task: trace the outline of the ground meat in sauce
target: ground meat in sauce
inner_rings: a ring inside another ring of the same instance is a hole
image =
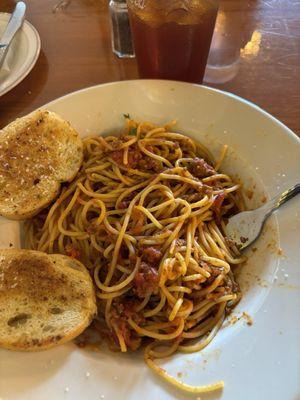
[[[159,161],[142,153],[137,144],[135,143],[129,147],[128,154],[128,162],[125,166],[123,162],[124,149],[119,150],[115,150],[110,153],[111,158],[118,164],[134,169],[139,169],[145,171],[153,170],[157,172],[161,171],[162,167]],[[147,148],[149,151],[154,152],[152,146],[151,148]]]
[[[114,161],[118,164],[123,164],[123,150],[115,150],[110,153],[110,155],[113,160]]]
[[[236,245],[235,241],[227,237],[224,238],[226,243],[229,248],[233,248],[235,245],[236,247]]]
[[[122,246],[121,244],[120,253],[121,259],[128,259],[129,257],[129,250],[127,246],[123,244]]]
[[[211,266],[210,265],[211,273],[210,271],[211,275],[210,278],[214,278],[214,279],[222,273],[223,269],[219,267]]]
[[[142,249],[142,260],[152,265],[157,265],[161,259],[162,257],[162,252],[159,250],[153,247],[149,247]]]
[[[138,297],[143,298],[148,295],[150,294],[157,288],[158,284],[158,270],[147,263],[142,261],[139,270],[136,274],[133,281],[134,289],[134,290]]]
[[[99,224],[95,221],[92,222],[87,226],[86,231],[88,234],[92,235],[96,234],[99,230]]]
[[[137,304],[135,301],[129,298],[125,298],[122,302],[116,301],[111,308],[112,324],[117,327],[119,331],[123,337],[126,344],[131,350],[136,350],[140,346],[141,342],[141,338],[139,338],[135,331],[132,330],[128,324],[127,320],[132,317],[136,322],[140,323],[143,319],[135,312],[135,308]],[[114,340],[117,346],[119,347],[119,342],[116,334],[114,330],[112,330],[111,333]]]
[[[141,339],[136,332],[131,329],[126,320],[122,318],[117,318],[119,319],[112,319],[112,324],[116,327],[123,338],[125,343],[127,347],[134,351],[138,349],[139,348],[141,343]],[[119,349],[120,344],[116,333],[114,329],[112,329],[107,337],[108,341],[112,341],[117,347],[117,349],[111,348],[112,351],[117,351],[118,348]]]
[[[65,248],[66,249],[66,253],[69,257],[77,259],[80,259],[81,255],[81,254],[80,250],[76,248],[76,247],[71,244],[67,244]]]
[[[234,280],[227,276],[224,277],[224,282],[225,294],[233,293],[237,293],[241,291],[240,290],[238,283]]]
[[[239,285],[228,276],[224,275],[223,281],[221,282],[219,287],[216,288],[213,292],[206,295],[207,300],[208,299],[217,299],[222,296],[225,295],[239,292]],[[222,269],[218,267],[213,266],[203,261],[200,261],[200,264],[203,269],[210,273],[210,277],[202,284],[204,288],[212,284],[216,278],[218,276],[222,273]]]
[[[131,328],[126,321],[120,320],[118,322],[118,327],[120,332],[124,339],[125,343],[130,349],[134,351],[138,349],[141,343],[141,339],[135,331],[131,329]]]
[[[129,147],[128,154],[128,162],[126,166],[130,168],[135,169],[138,167],[138,164],[142,157],[142,154],[137,146],[138,145],[134,145]],[[116,150],[111,152],[110,155],[113,160],[118,164],[120,165],[124,165],[123,160],[124,150],[122,149],[120,150]]]
[[[121,201],[119,204],[118,208],[121,209],[127,209],[130,203],[130,200],[126,200],[128,201]]]
[[[240,291],[238,284],[227,276],[224,276],[223,282],[221,284],[222,286],[217,287],[213,292],[206,295],[206,298],[209,299],[215,300],[225,295],[236,293]]]
[[[138,164],[142,157],[142,153],[135,142],[132,146],[129,146],[128,153],[128,162],[126,166],[133,169],[137,168]],[[121,150],[115,150],[110,153],[111,158],[118,164],[123,165],[124,165],[123,161],[124,149],[119,149]]]
[[[132,138],[125,135],[123,135],[118,137],[117,138],[109,143],[111,148],[114,150],[118,150],[120,147],[121,146],[129,140]]]
[[[217,220],[219,221],[221,217],[221,208],[226,196],[227,195],[223,192],[218,194],[217,194],[211,208],[213,211]]]
[[[135,314],[135,308],[137,304],[133,299],[127,298],[125,298],[120,301],[118,300],[114,302],[112,307],[111,308],[111,315],[116,319],[123,318],[127,319],[131,317]]]
[[[194,177],[201,178],[203,178],[216,174],[216,172],[214,168],[210,165],[203,159],[199,158],[195,158],[188,168]]]
[[[160,172],[162,169],[161,163],[157,160],[151,157],[147,156],[144,157],[144,158],[139,161],[138,165],[140,169],[144,171],[153,170],[156,172]]]
[[[206,279],[205,284],[206,285],[210,285],[215,279],[222,271],[223,270],[218,267],[216,267],[207,263],[206,262],[201,260],[199,263],[200,266],[206,271],[210,273],[210,277]]]
[[[197,193],[189,194],[182,195],[181,198],[188,201],[190,203],[196,202],[201,200],[203,199],[205,195],[211,195],[214,188],[208,185],[203,185],[196,188],[195,188],[197,191]]]
[[[155,171],[155,172],[159,172],[163,169],[162,166],[161,162],[151,157],[143,155],[143,157],[140,161],[139,164],[139,168],[140,168],[145,171],[151,170],[151,169]],[[154,148],[150,145],[149,145],[145,147],[147,148],[146,149],[152,153],[155,154]]]
[[[118,206],[119,209],[124,209],[128,208],[128,205],[129,207],[131,201],[138,193],[137,191],[133,191],[129,193],[126,197],[126,198],[121,201]]]
[[[186,246],[187,243],[185,239],[176,239],[176,249],[178,249],[182,247]]]

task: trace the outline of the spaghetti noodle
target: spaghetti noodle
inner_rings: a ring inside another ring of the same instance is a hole
[[[220,158],[215,164],[209,151],[200,144],[185,136],[172,130],[174,123],[159,127],[149,123],[142,123],[126,118],[126,126],[122,136],[92,137],[84,139],[84,163],[75,180],[64,188],[55,203],[30,221],[27,226],[28,247],[50,253],[61,253],[77,258],[85,264],[92,274],[97,292],[99,316],[95,326],[112,337],[121,351],[135,350],[145,343],[145,359],[147,364],[162,377],[184,390],[196,393],[222,388],[222,382],[202,387],[191,387],[173,378],[155,364],[154,359],[168,356],[177,351],[188,353],[201,350],[211,341],[222,324],[225,314],[239,301],[241,294],[234,277],[234,266],[243,261],[236,247],[227,241],[224,232],[225,218],[243,208],[239,188],[228,175],[218,172],[226,151],[226,145],[222,150]]]

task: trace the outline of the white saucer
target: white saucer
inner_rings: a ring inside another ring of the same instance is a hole
[[[29,74],[36,62],[39,55],[41,44],[39,35],[36,29],[28,22],[24,20],[24,24],[13,40],[11,44],[3,67],[0,71],[0,96],[1,96],[9,91],[18,84]],[[0,13],[0,39],[4,31],[11,15],[7,13]],[[9,72],[5,70],[6,66],[9,66]]]

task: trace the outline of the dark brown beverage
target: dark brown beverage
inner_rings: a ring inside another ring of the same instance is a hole
[[[140,11],[135,7],[131,7],[129,1],[129,11],[132,33],[139,72],[141,78],[154,78],[180,80],[190,82],[202,82],[204,74],[211,41],[217,13],[217,9],[216,2],[208,2],[210,6],[203,6],[204,1],[199,0],[199,4],[202,3],[198,9],[191,11],[187,9],[177,9],[163,15],[161,10],[149,10],[145,9]]]

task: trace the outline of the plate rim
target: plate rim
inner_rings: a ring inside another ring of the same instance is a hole
[[[153,82],[165,84],[173,84],[186,86],[195,87],[206,90],[208,92],[218,93],[223,96],[237,100],[239,103],[246,104],[251,108],[259,112],[271,120],[281,128],[283,128],[287,134],[299,144],[300,144],[300,137],[286,125],[270,113],[259,106],[253,102],[231,92],[211,87],[206,85],[173,80],[153,79],[129,79],[125,80],[121,80],[101,83],[89,86],[79,89],[73,91],[65,94],[54,99],[42,105],[35,110],[41,108],[45,108],[54,104],[58,101],[65,99],[72,96],[72,95],[84,92],[88,92],[89,90],[94,89],[105,86],[111,86],[121,84],[127,84],[130,82],[134,83],[143,82]]]
[[[30,63],[28,67],[20,76],[4,89],[5,90],[0,91],[0,97],[4,96],[4,95],[10,91],[26,78],[31,71],[35,65],[39,56],[41,48],[41,40],[39,34],[37,30],[28,20],[24,20],[23,26],[22,29],[26,26],[31,32],[35,36],[35,40],[36,48],[34,54],[32,55]],[[11,13],[1,12],[0,15],[7,15],[9,18],[11,15]]]
[[[247,110],[249,105],[250,107],[250,112],[258,112],[263,113],[261,114],[265,116],[266,120],[262,119],[262,124],[266,122],[269,122],[269,124],[274,124],[272,125],[276,130],[278,127],[278,134],[282,134],[282,138],[285,140],[296,138],[296,140],[290,140],[289,146],[298,143],[299,139],[291,130],[271,115],[266,112],[259,107],[252,103],[248,101],[233,94],[224,92],[225,91],[217,90],[212,88],[208,88],[204,86],[201,87],[201,91],[200,93],[199,90],[195,90],[194,91],[192,87],[189,88],[191,89],[195,92],[195,96],[197,96],[197,92],[199,92],[199,93],[198,96],[202,96],[204,97],[208,96],[214,92],[220,92],[222,93],[218,96],[225,95],[226,97],[222,96],[223,100],[221,101],[227,101],[228,97],[232,97],[239,101],[237,103],[235,102],[232,103],[232,106],[237,107],[241,106],[244,104],[246,105],[245,110],[242,106],[240,112],[246,112],[246,108]],[[69,96],[75,95],[75,99],[74,99],[76,102],[76,93],[81,92],[82,92],[83,97],[85,96],[85,92],[92,91],[95,87],[96,89],[94,93],[92,92],[91,97],[94,97],[94,94],[98,94],[97,89],[98,87],[100,91],[103,86],[111,85],[110,86],[114,85],[118,83],[120,84],[120,82],[111,82],[109,83],[99,84],[77,90],[68,94],[59,97],[41,107],[48,107],[46,106],[53,107],[51,106],[55,104],[60,105],[61,100],[63,104],[67,98],[68,99]],[[155,388],[154,384],[155,385],[159,382],[160,382],[159,389],[159,394],[162,396],[158,398],[165,398],[162,394],[164,393],[168,399],[172,397],[173,399],[177,398],[177,396],[172,396],[172,390],[165,390],[164,388],[164,384],[159,381],[158,380],[154,374],[152,378],[151,376],[151,372],[145,374],[147,375],[138,375],[142,377],[142,378],[145,377],[145,388],[149,388],[149,384],[151,388]],[[60,383],[59,384],[62,382],[62,387],[57,388],[52,386],[54,384],[51,384],[50,391],[52,387],[53,393],[57,393],[57,390],[61,390],[57,396],[57,398],[62,399],[66,396],[63,392],[64,388],[67,383],[67,381],[63,380],[65,378],[71,376],[69,375],[65,375],[65,373],[66,372],[61,372],[61,368],[64,371],[64,368],[62,367],[58,364],[59,366],[58,372],[58,376],[64,378],[60,381],[56,381]],[[71,393],[73,397],[79,400],[79,399],[84,398],[84,395],[82,395],[83,390],[86,394],[91,395],[91,392],[89,392],[89,389],[85,390],[85,387],[81,380],[80,382],[80,386],[82,391],[78,392],[79,394],[75,392]],[[23,393],[19,392],[16,396],[16,392],[9,393],[9,398],[15,398],[10,396],[15,396],[15,394],[17,399],[23,397],[27,399],[31,398],[31,395],[28,390],[28,387],[25,388],[27,389],[23,391]],[[226,388],[224,393],[226,398],[232,394],[230,393],[239,393],[235,390],[235,388],[233,392],[230,391],[234,389],[228,385],[228,387],[226,382]],[[121,399],[121,395],[119,392],[115,392],[115,390],[112,394],[109,390],[108,393],[108,397],[105,393],[105,397],[111,398],[112,396],[118,397],[118,395]],[[140,397],[142,392],[138,391],[136,392],[135,386],[134,388],[134,393],[132,392],[133,393],[132,398],[136,398],[135,399]],[[110,376],[109,384],[111,385],[111,390],[113,390],[113,381]],[[169,81],[164,81],[169,88],[173,87],[172,86]],[[196,373],[200,374],[201,369],[200,365],[198,365]],[[53,373],[51,373],[51,377],[55,377],[56,376],[55,369]],[[166,91],[164,84],[163,88],[164,96],[167,92],[167,89]],[[248,399],[247,394],[247,392],[244,392],[244,396]],[[238,381],[240,376],[238,373],[236,380]],[[255,379],[255,375],[251,378],[251,382],[252,384],[252,379],[254,380]],[[263,311],[261,308],[260,314],[263,316]],[[131,395],[127,392],[127,397],[129,396],[131,399]],[[178,399],[184,397],[179,394]],[[232,375],[236,374],[236,372],[231,372],[231,376]],[[250,395],[253,396],[253,393],[256,393],[251,391]],[[272,373],[274,377],[274,372],[272,368]],[[292,390],[296,389],[293,385]],[[193,377],[192,379],[192,383],[194,384]],[[229,383],[231,378],[229,376]],[[93,391],[92,396],[94,396],[94,392]],[[125,88],[121,89],[125,91]],[[86,96],[89,96],[88,92]],[[270,298],[270,295],[268,295],[268,298]],[[74,358],[75,361],[78,358]],[[83,376],[82,379],[86,379]],[[32,387],[35,389],[36,387],[37,386]],[[150,397],[151,395],[151,391],[149,395]],[[178,84],[175,80],[176,85]],[[210,395],[207,397],[211,398]],[[61,353],[61,351],[63,350],[59,349]],[[91,367],[93,372],[93,367]],[[73,382],[71,378],[71,383]],[[148,394],[146,396],[148,399]],[[73,111],[71,114],[72,114],[73,117]],[[286,133],[286,136],[283,134]],[[269,316],[269,313],[266,315]],[[115,361],[118,362],[118,359]],[[86,364],[81,364],[84,365],[88,365]],[[243,379],[240,381],[243,382]],[[121,83],[123,82],[125,81],[121,81]],[[198,86],[200,85],[196,85],[194,86]],[[69,100],[67,100],[68,104]],[[298,253],[299,249],[297,249]],[[256,385],[252,385],[250,386],[254,386]],[[272,393],[270,394],[273,394],[273,390]],[[159,85],[156,86],[159,87]],[[73,100],[70,101],[73,102]],[[148,371],[147,368],[146,371]],[[214,395],[213,398],[215,398]],[[129,82],[131,81],[126,81]],[[167,85],[170,84],[169,86]],[[88,369],[90,368],[89,366]],[[101,368],[100,371],[101,373]],[[1,377],[0,380],[1,382]],[[227,378],[226,381],[227,383]],[[99,385],[99,380],[98,383]],[[101,380],[100,383],[101,385]],[[107,390],[106,388],[105,391]],[[264,393],[266,392],[261,392]],[[133,395],[136,394],[135,396]],[[36,399],[35,395],[34,396]]]

